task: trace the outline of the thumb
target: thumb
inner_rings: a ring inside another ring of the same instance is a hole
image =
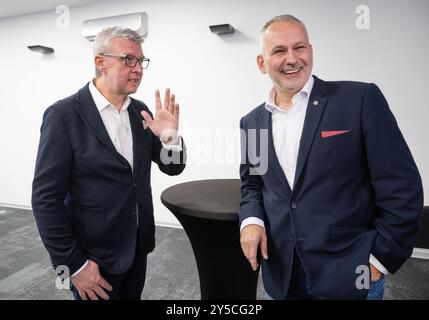
[[[148,125],[149,127],[152,124],[153,120],[149,113],[145,111],[141,111],[141,114],[144,119]]]

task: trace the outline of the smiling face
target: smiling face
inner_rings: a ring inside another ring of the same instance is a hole
[[[101,76],[102,80],[110,94],[121,96],[126,96],[136,92],[140,84],[143,73],[143,69],[138,62],[135,67],[129,67],[125,65],[123,58],[107,56],[102,56],[98,55],[96,58],[97,69],[101,72]],[[129,40],[118,37],[112,39],[109,43],[109,49],[104,53],[116,55],[120,55],[124,54],[129,55],[133,55],[139,59],[143,57],[141,45]]]
[[[261,36],[261,53],[257,58],[258,66],[262,73],[267,73],[272,80],[274,86],[277,94],[286,96],[290,98],[301,90],[311,75],[313,62],[312,46],[309,42],[307,31],[301,23],[293,21],[278,21],[271,24]]]

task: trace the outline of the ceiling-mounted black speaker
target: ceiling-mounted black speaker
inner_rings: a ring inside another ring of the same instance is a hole
[[[50,47],[39,45],[31,45],[33,46],[28,46],[26,47],[32,51],[41,53],[45,54],[49,54],[54,52],[54,49]]]
[[[210,25],[209,27],[211,32],[220,35],[234,33],[234,27],[229,24],[221,24],[217,25]]]

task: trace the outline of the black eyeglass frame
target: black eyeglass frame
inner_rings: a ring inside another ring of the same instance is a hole
[[[138,58],[136,56],[128,54],[115,54],[105,53],[101,53],[98,55],[110,57],[115,57],[123,59],[125,65],[131,68],[134,68],[138,61],[142,69],[147,69],[149,65],[150,61],[150,59],[146,57]]]

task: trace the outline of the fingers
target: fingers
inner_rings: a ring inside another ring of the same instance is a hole
[[[248,239],[245,235],[241,237],[241,244],[242,250],[245,256],[251,265],[251,266],[254,271],[256,270],[258,266],[257,259],[257,250],[259,243],[260,242]]]
[[[96,294],[95,294],[93,290],[90,289],[86,291],[86,293],[89,297],[90,300],[99,300],[99,299]]]
[[[113,289],[111,285],[103,278],[101,278],[100,281],[91,287],[83,288],[85,289],[78,290],[79,294],[83,301],[84,300],[88,300],[88,298],[91,300],[99,300],[100,297],[104,300],[108,300],[110,299],[109,295],[105,292],[105,290],[112,291]]]
[[[82,300],[86,300],[88,299],[85,293],[86,292],[82,290],[78,290],[79,296],[80,296]]]
[[[264,259],[268,259],[267,240],[266,232],[264,228],[258,225],[251,224],[244,227],[241,232],[240,241],[242,249],[244,254],[248,260],[253,270],[256,271],[259,266],[258,261],[258,250],[260,246],[261,253]]]
[[[177,103],[175,103],[174,111],[174,115],[175,119],[179,120],[177,119],[179,119],[179,115],[180,111],[179,104]]]
[[[113,288],[104,278],[100,276],[100,279],[98,283],[101,287],[109,291],[112,291],[113,289]]]
[[[169,105],[169,107],[168,111],[172,114],[174,115],[175,103],[175,95],[173,94],[171,94]]]
[[[257,254],[258,244],[255,245],[253,244],[249,246],[248,259],[250,263],[253,270],[254,271],[256,271],[258,267],[257,256]]]
[[[106,290],[110,292],[114,289],[113,288],[100,274],[100,279],[99,279],[97,284],[95,288],[93,288],[93,289],[99,297],[100,297],[105,300],[109,300],[110,298],[108,294],[104,291]]]
[[[163,107],[165,110],[169,110],[170,96],[170,90],[168,87],[165,91],[164,102]]]
[[[165,93],[163,104],[161,104],[160,98],[160,94],[158,88],[155,92],[155,99],[156,109],[163,109],[169,112],[174,115],[176,115],[176,111],[178,108],[178,104],[176,104],[175,99],[175,95],[170,93],[170,88],[166,88]],[[177,114],[177,119],[178,117],[178,112]]]
[[[156,110],[158,110],[162,109],[162,107],[160,97],[160,93],[158,89],[155,92],[155,104]]]
[[[107,294],[103,289],[102,287],[98,286],[93,289],[98,297],[97,298],[99,297],[103,299],[104,300],[109,300],[109,296]]]

